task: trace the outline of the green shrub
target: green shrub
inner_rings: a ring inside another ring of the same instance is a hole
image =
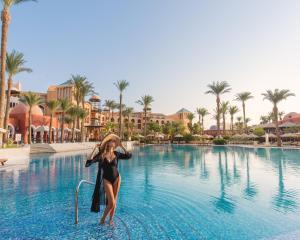
[[[253,131],[253,134],[257,135],[259,137],[263,136],[265,133],[264,129],[260,127],[257,128],[256,127]]]
[[[227,135],[223,136],[223,140],[224,139],[227,141],[229,141],[231,137]]]
[[[183,138],[184,141],[189,142],[193,141],[194,140],[194,136],[193,138],[192,134],[185,134]]]
[[[223,138],[216,138],[213,140],[213,144],[218,145],[226,145],[227,144],[227,140]]]

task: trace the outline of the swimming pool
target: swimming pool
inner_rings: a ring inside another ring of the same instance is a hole
[[[121,161],[119,166],[122,177],[122,184],[114,227],[98,225],[100,215],[89,212],[93,186],[82,185],[79,198],[79,224],[74,226],[74,192],[79,180],[84,179],[95,181],[97,166],[84,167],[86,157],[82,155],[54,157],[50,156],[36,157],[32,159],[27,169],[12,172],[0,171],[0,239],[13,239],[272,239],[276,236],[296,235],[300,228],[300,152],[296,150],[230,147],[204,147],[168,145],[166,146],[148,146],[137,148],[133,151],[134,159]]]

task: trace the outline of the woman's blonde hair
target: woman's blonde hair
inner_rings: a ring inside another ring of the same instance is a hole
[[[109,152],[109,143],[111,142],[115,142],[115,140],[110,140],[106,142],[102,149],[98,150],[100,151],[101,158],[103,159],[105,154]]]

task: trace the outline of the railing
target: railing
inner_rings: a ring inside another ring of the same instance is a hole
[[[78,224],[78,198],[80,187],[83,183],[85,183],[91,185],[95,185],[95,183],[85,180],[81,180],[77,186],[76,188],[75,197],[75,224]]]

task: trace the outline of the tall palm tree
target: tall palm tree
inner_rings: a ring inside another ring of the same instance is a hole
[[[76,120],[78,117],[80,113],[80,109],[82,108],[76,106],[72,106],[72,108],[71,106],[67,112],[68,116],[72,119],[72,142],[76,141],[75,140],[75,132],[76,124]]]
[[[84,81],[81,89],[81,100],[82,108],[85,108],[85,98],[90,95],[95,94],[94,88],[93,84],[87,81]]]
[[[208,115],[209,115],[209,113],[207,109],[205,108],[200,108],[200,110],[198,114],[200,114],[202,119],[201,118],[202,122],[201,120],[202,131],[202,135],[204,132],[204,117]]]
[[[120,80],[113,84],[116,86],[119,91],[119,135],[122,139],[123,138],[122,125],[122,113],[123,107],[122,109],[123,99],[123,93],[128,86],[129,86],[129,82],[125,80]]]
[[[126,107],[126,108],[123,112],[123,116],[126,117],[127,117],[127,123],[126,127],[127,127],[128,136],[131,136],[130,127],[130,123],[131,125],[130,121],[130,117],[134,110],[132,107]]]
[[[0,75],[0,128],[4,128],[4,117],[5,97],[6,83],[5,74],[6,68],[7,46],[8,30],[11,17],[10,16],[10,8],[14,5],[18,5],[18,4],[31,0],[1,0],[3,6],[1,14],[2,27],[1,38],[1,51],[0,55],[1,57],[0,64],[1,62]],[[2,141],[2,135],[1,133],[0,138]]]
[[[105,100],[104,105],[107,109],[108,107],[109,113],[109,118],[111,119],[109,119],[111,122],[112,115],[112,111],[114,108],[116,104],[114,100]]]
[[[141,97],[136,103],[137,103],[143,107],[144,117],[144,136],[148,135],[147,134],[147,113],[150,109],[151,111],[151,105],[154,101],[153,97],[149,95],[145,95]]]
[[[42,102],[40,96],[34,93],[30,92],[27,93],[21,97],[20,101],[24,103],[25,105],[29,106],[29,112],[28,110],[29,116],[28,120],[29,136],[29,144],[33,143],[32,142],[31,140],[32,136],[32,132],[31,128],[32,122],[32,108],[37,105],[38,105]]]
[[[60,102],[56,100],[51,100],[47,102],[47,106],[50,114],[50,118],[49,131],[49,143],[52,143],[53,141],[52,136],[52,132],[53,118],[56,111],[57,111],[60,106]]]
[[[200,128],[201,126],[201,118],[200,109],[202,108],[196,108],[196,112],[198,115],[198,121]]]
[[[285,112],[284,111],[280,111],[279,113],[278,111],[278,116],[280,121],[282,121],[283,117],[285,114]]]
[[[69,84],[75,85],[74,86],[74,97],[76,101],[76,105],[79,106],[81,102],[82,94],[81,95],[82,88],[84,84],[87,79],[86,77],[78,74],[76,75],[71,75],[71,78],[66,82]]]
[[[216,102],[217,106],[216,113],[217,126],[218,136],[220,133],[220,96],[231,91],[230,85],[225,81],[221,81],[221,82],[218,81],[213,83],[206,86],[210,89],[204,93],[209,94],[211,94],[216,96]]]
[[[221,111],[223,123],[223,133],[225,136],[226,128],[226,114],[228,113],[229,103],[227,100],[226,102],[222,102],[221,105],[220,111]]]
[[[247,127],[246,122],[246,117],[245,106],[245,102],[250,99],[254,97],[251,94],[251,92],[241,92],[236,95],[236,99],[234,100],[240,101],[242,104],[243,114],[244,130],[245,132]]]
[[[81,121],[81,141],[82,143],[85,139],[85,130],[84,123],[86,118],[89,114],[88,111],[82,108],[78,110],[78,116]]]
[[[7,54],[6,61],[6,71],[8,74],[8,79],[7,84],[8,86],[6,98],[7,99],[6,104],[5,114],[4,121],[4,129],[7,129],[10,107],[10,103],[11,91],[13,83],[13,77],[19,73],[24,72],[31,72],[33,71],[29,68],[23,67],[26,62],[24,59],[24,55],[14,50],[9,54]],[[5,141],[7,139],[4,139],[4,143]]]
[[[264,93],[262,93],[263,99],[266,100],[270,101],[273,105],[273,111],[275,124],[276,128],[277,144],[279,146],[281,146],[281,140],[279,131],[278,116],[278,103],[286,99],[291,96],[295,96],[295,94],[291,92],[287,89],[280,90],[278,89],[273,90],[275,91],[269,90],[268,90]]]
[[[64,127],[66,114],[72,106],[71,102],[68,99],[64,98],[59,100],[61,113],[61,143],[65,142],[64,141]]]
[[[189,121],[188,126],[190,133],[193,133],[193,120],[195,117],[196,116],[192,113],[189,113],[187,116],[187,117]]]
[[[239,110],[237,106],[230,106],[228,110],[229,113],[231,118],[231,122],[230,127],[231,125],[231,129],[233,132],[234,120],[234,116]]]

